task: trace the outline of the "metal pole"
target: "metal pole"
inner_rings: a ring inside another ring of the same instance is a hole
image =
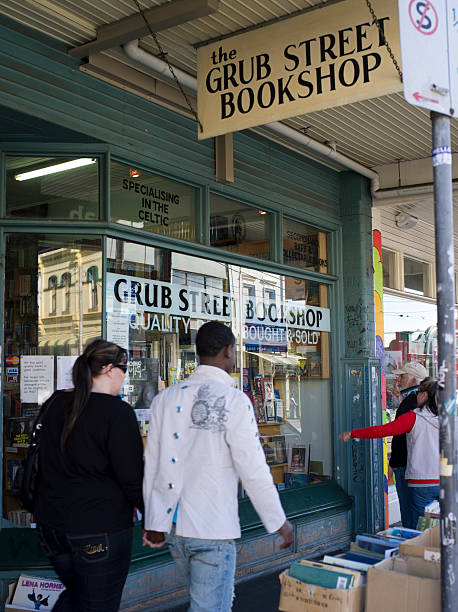
[[[456,553],[456,490],[457,478],[455,452],[456,373],[455,342],[455,317],[454,248],[451,151],[450,128],[450,117],[432,111],[431,115],[432,125],[433,148],[432,156],[434,175],[435,226],[437,293],[439,388],[438,404],[440,429],[439,433],[440,445],[440,519],[441,541],[441,586],[442,612],[456,612],[456,603],[458,599],[458,589]]]

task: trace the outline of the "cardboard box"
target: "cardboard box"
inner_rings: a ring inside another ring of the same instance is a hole
[[[363,612],[364,608],[364,591],[365,587],[360,587],[349,589],[328,589],[309,584],[304,583],[289,576],[289,570],[286,570],[280,574],[281,590],[279,609],[284,612],[322,612],[324,608],[328,612]]]
[[[402,542],[399,547],[399,554],[405,556],[419,557],[428,561],[440,562],[440,526],[438,525],[427,530],[418,536],[409,540]]]
[[[440,564],[415,557],[392,557],[381,562],[369,569],[367,574],[366,597],[366,610],[373,612],[431,612],[439,612],[441,608]]]

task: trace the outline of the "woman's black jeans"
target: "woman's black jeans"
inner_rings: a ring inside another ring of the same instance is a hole
[[[118,532],[83,535],[72,535],[60,532],[43,525],[37,525],[43,547],[59,578],[66,587],[53,608],[54,612],[118,612],[122,593],[127,576],[130,562],[132,543],[132,528]]]

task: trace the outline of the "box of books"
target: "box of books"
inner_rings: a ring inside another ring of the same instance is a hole
[[[59,580],[53,578],[37,577],[25,575],[21,575],[16,583],[9,585],[9,594],[5,608],[5,612],[14,612],[26,610],[34,610],[41,609],[52,610],[60,594],[65,587]]]
[[[440,573],[440,564],[424,560],[418,557],[404,557],[399,556],[389,558],[370,568],[367,574],[366,599],[366,610],[373,612],[385,612],[389,610],[401,610],[405,612],[429,612],[440,610],[441,602]]]
[[[279,609],[284,612],[317,612],[325,609],[329,612],[362,612],[364,603],[364,589],[361,573],[348,568],[336,567],[326,564],[307,561],[293,562],[290,568],[280,574],[281,590]]]
[[[406,556],[410,556],[423,558],[427,561],[431,561],[440,562],[440,526],[435,526],[425,531],[416,537],[403,542],[399,545],[399,554]]]

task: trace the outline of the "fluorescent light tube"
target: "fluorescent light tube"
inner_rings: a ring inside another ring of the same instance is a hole
[[[15,180],[22,181],[31,179],[76,168],[96,163],[96,160],[92,158],[80,158],[58,164],[57,164],[31,171],[15,175]]]

